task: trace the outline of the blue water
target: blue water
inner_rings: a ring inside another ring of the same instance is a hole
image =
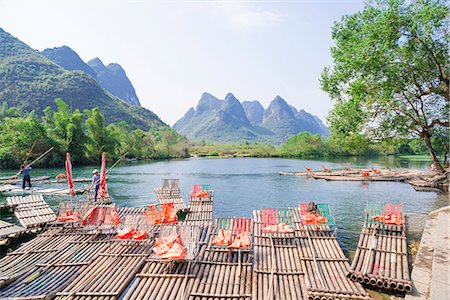
[[[193,184],[210,184],[215,193],[214,215],[226,217],[240,216],[251,217],[253,210],[265,207],[296,207],[301,202],[327,203],[331,205],[332,212],[336,219],[338,239],[344,250],[355,248],[363,220],[363,212],[367,202],[381,202],[402,203],[404,211],[408,214],[409,236],[413,238],[419,238],[428,212],[448,204],[448,195],[431,192],[416,192],[409,184],[392,182],[372,182],[364,184],[360,182],[330,182],[303,177],[289,176],[279,176],[278,171],[304,171],[306,166],[316,169],[321,169],[323,165],[331,169],[345,166],[356,167],[407,167],[425,169],[429,162],[409,162],[390,158],[379,160],[354,159],[343,162],[316,161],[270,158],[193,158],[184,160],[160,161],[148,161],[133,163],[124,163],[117,166],[109,175],[108,188],[112,199],[120,206],[142,207],[157,201],[153,189],[160,186],[162,178],[179,178],[183,198],[187,200]],[[64,170],[55,168],[43,170],[39,169],[33,170],[32,176],[46,175],[54,176]],[[92,166],[73,169],[74,177],[91,177]],[[61,196],[45,197],[55,209]],[[0,176],[4,176],[14,172],[1,171]],[[3,215],[3,218],[12,219],[11,215]],[[65,187],[61,183],[58,187]],[[86,183],[78,186],[83,187]]]

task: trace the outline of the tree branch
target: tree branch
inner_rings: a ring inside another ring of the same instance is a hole
[[[449,127],[449,122],[447,121],[441,121],[437,119],[433,119],[429,127],[433,127],[437,124],[442,126],[445,127]]]

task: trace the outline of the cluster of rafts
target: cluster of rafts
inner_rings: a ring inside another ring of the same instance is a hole
[[[315,205],[303,203],[296,208],[281,209],[269,208],[254,211],[253,218],[217,218],[213,223],[212,214],[214,192],[206,185],[194,185],[187,208],[182,200],[177,180],[165,179],[161,187],[155,190],[160,204],[143,208],[124,208],[113,205],[93,205],[88,202],[67,201],[60,204],[57,221],[48,224],[47,230],[0,260],[0,298],[29,299],[261,299],[370,299],[363,285],[398,291],[410,291],[411,285],[409,275],[405,235],[405,217],[398,205],[387,205],[383,207],[369,207],[354,260],[351,266],[342,251],[334,235],[335,222],[326,203]]]

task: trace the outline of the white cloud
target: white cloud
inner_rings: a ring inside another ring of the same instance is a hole
[[[249,31],[261,28],[270,27],[279,24],[284,21],[285,18],[286,17],[280,14],[268,11],[246,11],[242,12],[237,12],[229,15],[228,20],[229,25],[234,29],[246,31]]]
[[[241,31],[251,31],[263,28],[269,28],[281,24],[287,19],[286,15],[274,11],[273,7],[264,6],[253,3],[242,1],[216,0],[216,1],[209,2],[210,13],[218,19],[222,20],[226,26],[234,30]]]

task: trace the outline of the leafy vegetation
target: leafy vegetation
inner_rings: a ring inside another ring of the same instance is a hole
[[[449,83],[448,54],[450,49],[449,10],[448,0],[420,0],[414,1],[392,0],[378,0],[368,2],[363,11],[345,17],[332,28],[332,35],[335,45],[331,50],[334,63],[333,67],[324,69],[321,79],[322,87],[336,103],[328,118],[330,126],[330,143],[347,152],[366,152],[372,143],[385,139],[390,146],[397,140],[416,137],[422,140],[438,170],[443,171],[442,165],[438,158],[437,152],[443,152],[445,160],[448,154],[449,126]]]
[[[62,166],[65,156],[65,152],[70,152],[73,163],[78,165],[83,164],[98,163],[102,151],[107,151],[109,159],[118,159],[122,153],[128,152],[128,157],[134,157],[140,159],[157,159],[185,157],[189,156],[187,140],[168,127],[153,128],[147,131],[140,129],[132,130],[125,121],[115,124],[106,125],[104,117],[98,108],[86,110],[82,113],[77,109],[71,111],[66,103],[60,99],[55,99],[56,112],[50,107],[44,108],[44,116],[40,119],[32,112],[26,115],[21,114],[18,109],[9,107],[3,103],[0,107],[0,168],[17,168],[25,160],[36,156],[53,146],[55,149],[38,164],[42,166]]]

